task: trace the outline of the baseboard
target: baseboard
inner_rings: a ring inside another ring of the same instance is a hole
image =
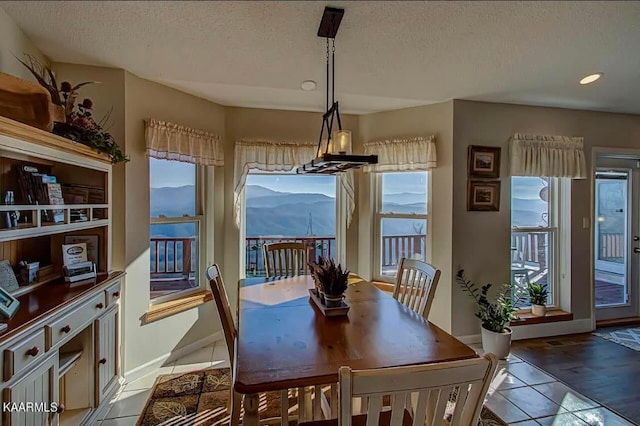
[[[467,345],[481,343],[481,335],[479,334],[474,334],[476,335],[455,336],[458,340]]]
[[[578,320],[564,321],[549,323],[545,323],[525,325],[520,325],[516,327],[512,327],[513,332],[512,337],[513,340],[519,340],[553,336],[560,335],[583,333],[592,331],[592,323],[591,319],[582,319]],[[481,343],[481,333],[472,335],[454,336],[461,342],[468,345]]]
[[[593,331],[592,322],[590,318],[575,320],[527,325],[515,327],[512,328],[513,332],[512,339],[517,340],[529,339],[562,335],[585,333]]]
[[[172,352],[165,354],[150,361],[131,370],[124,373],[125,382],[130,382],[142,377],[158,369],[164,365],[170,363],[195,351],[201,348],[223,339],[223,335],[222,331],[220,331],[194,342],[174,350]]]

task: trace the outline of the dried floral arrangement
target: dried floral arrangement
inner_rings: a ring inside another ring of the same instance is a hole
[[[350,271],[346,270],[343,270],[340,264],[336,265],[335,260],[321,256],[320,255],[317,262],[309,262],[310,270],[317,287],[321,291],[326,295],[332,297],[338,297],[343,295],[348,286],[348,278]]]
[[[78,94],[77,90],[86,85],[98,83],[93,81],[84,82],[74,85],[68,82],[62,82],[58,89],[58,84],[52,71],[48,66],[40,64],[32,55],[25,55],[27,60],[16,59],[29,70],[41,86],[48,90],[51,95],[51,99],[54,104],[60,106],[64,109],[65,122],[55,122],[52,132],[63,137],[88,146],[98,152],[107,154],[113,163],[125,162],[130,160],[124,154],[111,134],[104,129],[110,118],[111,111],[98,121],[94,119],[92,112],[93,102],[86,97],[81,104],[76,104]]]

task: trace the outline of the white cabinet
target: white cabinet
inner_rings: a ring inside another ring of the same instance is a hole
[[[40,364],[14,383],[3,390],[3,409],[9,403],[9,411],[3,410],[3,424],[7,426],[21,426],[31,425],[35,426],[46,425],[58,425],[57,403],[58,399],[58,355],[54,353]]]
[[[118,344],[119,340],[118,331],[118,306],[116,305],[96,321],[95,330],[96,328],[96,367],[95,371],[96,375],[96,396],[98,404],[101,404],[110,390],[118,381],[118,355]]]

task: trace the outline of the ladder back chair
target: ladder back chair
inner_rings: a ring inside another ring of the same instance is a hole
[[[422,316],[427,319],[429,314],[437,286],[440,277],[441,271],[428,263],[417,260],[402,258],[399,265],[393,297]]]
[[[221,322],[229,354],[232,376],[235,370],[235,355],[238,330],[234,316],[232,312],[223,280],[218,265],[215,264],[206,269],[206,274]],[[277,424],[289,426],[291,420],[297,420],[298,416],[289,414],[291,408],[289,404],[289,390],[283,390],[279,392],[280,402],[280,416],[260,420],[260,424]],[[306,397],[298,397],[298,412],[313,413],[309,418],[319,418],[320,408],[320,398],[314,398],[311,405],[311,389],[306,390],[298,387],[298,394]],[[232,377],[230,385],[231,389],[229,413],[231,425],[240,425],[239,421],[243,397],[232,388],[236,378]],[[315,395],[319,394],[321,388],[315,387]],[[261,394],[260,400],[264,399]]]
[[[286,276],[294,276],[303,275],[308,273],[308,266],[307,264],[309,252],[309,247],[303,243],[297,242],[281,242],[277,243],[272,243],[264,244],[263,249],[263,254],[267,277]]]
[[[340,367],[339,372],[339,417],[337,422],[323,421],[302,423],[306,426],[321,426],[338,425],[343,426],[360,425],[375,426],[379,425],[400,426],[440,426],[445,424],[453,426],[471,426],[477,424],[490,383],[498,366],[498,361],[494,354],[487,354],[482,358],[413,366],[362,370],[352,370],[348,367]],[[353,398],[362,398],[366,413],[353,416]],[[391,402],[391,409],[385,408],[383,401],[387,397]]]

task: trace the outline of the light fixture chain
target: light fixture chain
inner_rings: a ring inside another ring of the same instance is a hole
[[[326,41],[326,93],[325,110],[326,112],[329,108],[329,38],[327,38]]]
[[[335,38],[333,38],[332,41],[332,106],[335,102]]]

